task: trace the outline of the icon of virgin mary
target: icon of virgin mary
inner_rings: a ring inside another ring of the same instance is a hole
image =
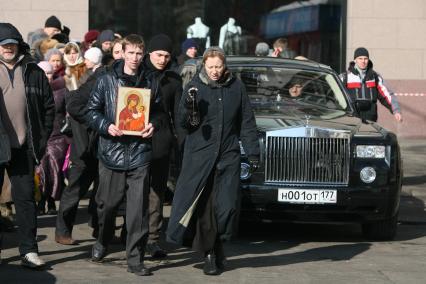
[[[142,104],[142,100],[141,96],[135,93],[130,93],[125,100],[125,107],[121,111],[119,115],[119,130],[136,131],[142,131],[145,127],[145,120],[144,107]]]

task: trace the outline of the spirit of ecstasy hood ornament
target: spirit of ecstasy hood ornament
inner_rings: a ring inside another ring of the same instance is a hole
[[[311,116],[309,115],[305,115],[304,117],[306,121],[305,122],[305,126],[309,126],[309,122],[311,118]]]

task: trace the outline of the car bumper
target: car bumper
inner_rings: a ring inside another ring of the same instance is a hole
[[[302,223],[363,223],[371,221],[387,219],[394,215],[399,205],[399,191],[390,186],[371,189],[361,188],[332,188],[337,190],[337,201],[333,204],[312,204],[284,203],[278,201],[278,188],[290,188],[287,186],[265,185],[253,185],[243,184],[242,189],[241,220],[247,220],[270,221],[278,221]]]

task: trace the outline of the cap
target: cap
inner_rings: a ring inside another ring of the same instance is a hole
[[[12,44],[16,44],[20,43],[16,40],[12,39],[6,39],[2,41],[1,40],[0,45]]]
[[[18,44],[23,41],[22,35],[20,33],[16,28],[16,27],[9,23],[0,23],[0,45],[11,44],[11,43],[16,44]]]
[[[60,21],[56,16],[52,15],[47,19],[45,23],[45,27],[51,27],[56,28],[60,30],[62,30],[62,25]]]
[[[98,30],[89,30],[84,36],[84,41],[87,43],[91,43],[96,40],[100,33]]]
[[[168,36],[164,34],[157,34],[151,38],[148,44],[147,49],[148,52],[158,51],[159,50],[166,51],[171,54],[173,49],[172,42],[172,41],[169,36]]]
[[[97,38],[97,42],[98,40],[99,44],[101,44],[107,41],[113,41],[115,39],[114,32],[111,30],[103,30],[99,35]]]
[[[363,47],[360,47],[356,49],[354,53],[354,59],[358,57],[363,56],[369,57],[369,53],[367,49]]]
[[[182,53],[186,53],[186,51],[190,48],[194,48],[192,47],[198,48],[198,46],[196,42],[191,38],[189,38],[185,40],[182,44],[181,49]]]
[[[101,64],[102,58],[103,55],[101,50],[100,49],[96,47],[91,47],[93,48],[89,48],[84,54],[84,58],[90,61],[96,65],[97,65]]]

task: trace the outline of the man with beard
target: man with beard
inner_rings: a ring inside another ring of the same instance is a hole
[[[43,71],[37,65],[29,54],[29,46],[23,42],[22,36],[16,28],[10,23],[0,23],[0,114],[11,146],[11,158],[8,164],[0,166],[0,183],[2,185],[5,169],[8,173],[12,187],[12,196],[16,211],[16,221],[19,228],[18,233],[20,239],[19,250],[22,257],[21,264],[26,267],[38,269],[46,264],[38,255],[38,248],[36,238],[37,224],[36,215],[36,207],[34,197],[34,162],[39,163],[45,151],[47,141],[52,131],[55,112],[53,96],[48,80]]]

